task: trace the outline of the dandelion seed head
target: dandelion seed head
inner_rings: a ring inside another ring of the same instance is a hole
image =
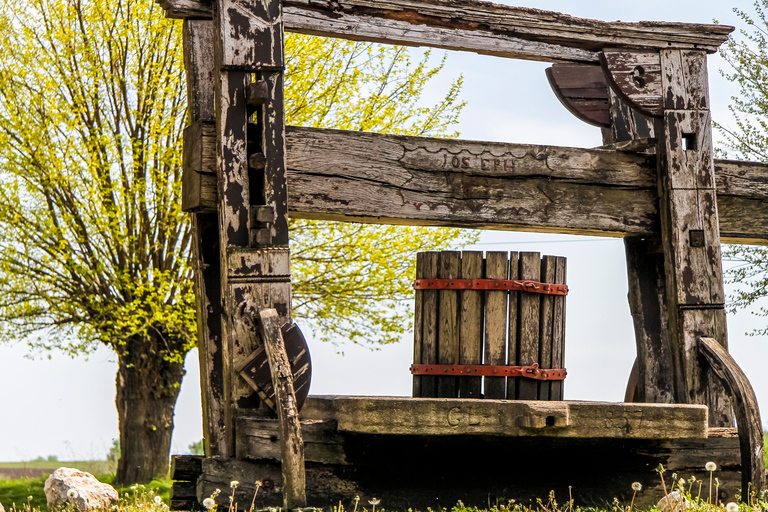
[[[70,499],[74,499],[78,498],[79,494],[78,493],[75,489],[69,489],[67,493],[67,497]]]
[[[239,481],[235,480],[234,480],[230,482],[230,486],[231,488],[235,488],[239,485]]]
[[[158,505],[160,505],[162,502],[162,498],[159,496],[155,496],[154,498],[154,502]]]
[[[215,506],[215,501],[211,498],[210,497],[203,500],[203,506],[207,509],[209,510],[214,508]]]
[[[254,482],[257,487],[261,487],[263,485],[261,481],[260,480],[258,480]]]
[[[711,472],[716,470],[717,468],[716,464],[714,462],[710,461],[705,464],[705,468],[706,470]]]
[[[726,506],[726,511],[729,512],[738,512],[739,508],[738,504],[737,504],[733,502],[729,502]]]
[[[634,491],[638,492],[642,490],[642,484],[639,482],[633,482],[631,488],[632,486],[633,491]]]
[[[378,505],[380,502],[380,500],[374,497],[370,501],[369,499],[369,504],[370,504],[374,506]]]

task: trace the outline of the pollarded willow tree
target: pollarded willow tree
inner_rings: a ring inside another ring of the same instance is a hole
[[[116,480],[121,483],[143,482],[167,472],[174,409],[183,373],[184,356],[196,343],[195,311],[190,260],[190,219],[180,210],[181,134],[186,118],[180,24],[166,20],[152,0],[0,0],[0,255],[0,332],[4,341],[26,341],[33,349],[61,350],[72,355],[87,353],[103,343],[115,352],[118,364],[116,381],[121,453]],[[471,239],[457,230],[382,227],[299,221],[292,223],[296,315],[306,318],[327,339],[340,338],[378,343],[393,341],[407,327],[409,311],[398,304],[407,298],[414,253]],[[429,66],[427,54],[414,63],[402,48],[293,36],[288,38],[288,123],[394,133],[447,135],[462,106],[457,100],[458,80],[434,106],[420,107],[421,92],[442,66]]]

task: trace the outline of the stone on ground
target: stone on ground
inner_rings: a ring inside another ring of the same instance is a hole
[[[75,469],[62,467],[53,472],[45,483],[44,489],[47,500],[48,509],[52,511],[63,508],[70,503],[80,512],[88,512],[93,510],[108,509],[118,500],[118,493],[112,486],[98,481],[92,474]]]
[[[682,494],[677,491],[673,491],[666,496],[660,499],[657,505],[659,512],[688,512],[690,507],[690,503]]]
[[[0,512],[5,512],[4,508],[3,507],[2,503],[0,503]]]

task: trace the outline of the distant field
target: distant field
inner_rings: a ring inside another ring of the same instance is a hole
[[[18,462],[0,462],[0,479],[35,478],[49,474],[59,467],[65,467],[76,468],[97,475],[113,474],[117,468],[115,462],[99,461],[60,461],[34,460],[36,461]]]

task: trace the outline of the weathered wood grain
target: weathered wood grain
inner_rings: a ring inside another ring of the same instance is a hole
[[[552,368],[553,354],[554,304],[554,296],[543,294],[539,296],[540,304],[539,341],[539,349],[538,362],[541,368]],[[543,256],[541,260],[541,264],[540,281],[548,283],[554,283],[556,278],[556,266],[557,264],[555,256]],[[538,400],[551,400],[551,381],[542,381],[538,383]]]
[[[287,153],[289,180],[289,205],[292,215],[299,218],[405,224],[420,224],[613,236],[659,234],[659,221],[656,194],[655,157],[614,151],[405,137],[367,133],[287,127]],[[715,165],[721,237],[724,243],[768,244],[768,166],[759,163],[718,160]]]
[[[301,427],[293,382],[293,373],[281,331],[281,319],[276,309],[270,308],[258,310],[259,330],[269,361],[280,428],[280,444],[283,484],[283,508],[287,510],[304,507],[307,505],[304,460],[304,445],[301,433]]]
[[[553,313],[552,354],[552,368],[564,368],[565,364],[565,344],[566,296],[554,296]],[[567,282],[567,259],[564,257],[556,257],[555,283],[564,284]],[[563,400],[563,395],[564,381],[559,380],[550,382],[551,395],[550,400]]]
[[[670,48],[701,49],[713,54],[734,28],[729,26],[652,22],[626,23],[589,20],[549,11],[467,0],[451,0],[436,2],[425,0],[339,0],[332,3],[313,0],[286,0],[285,5],[286,30],[325,36],[420,46],[436,46],[455,50],[490,51],[507,43],[509,56],[547,61],[597,61],[595,53],[606,47],[654,50]],[[200,17],[210,3],[202,0],[165,0],[161,3],[172,17]]]
[[[457,364],[459,360],[459,327],[458,290],[438,290],[438,306],[439,322],[438,327],[437,360],[438,364]],[[438,278],[453,279],[460,277],[461,263],[461,253],[456,251],[441,251],[439,255]],[[453,398],[458,396],[458,378],[454,376],[437,376],[437,398]]]
[[[193,252],[199,357],[203,414],[204,452],[208,455],[227,455],[229,434],[231,430],[228,413],[229,383],[224,374],[224,361],[228,350],[223,343],[222,331],[224,310],[221,292],[221,271],[218,226],[218,215],[215,211],[197,213],[192,216]],[[194,153],[201,160],[184,165],[182,207],[192,204],[202,208],[208,200],[215,205],[218,197],[214,175],[196,173],[215,170],[215,130],[210,130],[210,122],[215,117],[214,104],[214,91],[213,26],[210,20],[185,20],[182,29],[188,100],[188,113],[190,125],[199,127],[189,139],[185,136],[185,161],[189,153],[188,144],[195,148]],[[199,183],[199,193],[190,201],[190,194],[194,194]],[[190,178],[198,184],[189,183]],[[210,186],[202,186],[204,181]]]
[[[282,2],[277,1],[243,0],[217,0],[217,4],[215,26],[221,45],[216,47],[217,57],[223,69],[234,69],[252,71],[280,68],[284,67],[284,47],[282,21]]]
[[[710,410],[709,425],[715,427],[730,427],[733,421],[727,394],[714,383],[714,375],[701,365],[697,339],[704,337],[717,339],[723,347],[727,347],[719,224],[716,196],[710,115],[708,108],[706,53],[675,50],[661,50],[662,95],[664,99],[664,113],[657,126],[660,209],[668,305],[667,324],[677,354],[673,360],[677,365],[676,402],[707,404]]]
[[[600,54],[601,63],[610,87],[629,105],[644,115],[659,117],[663,114],[661,67],[660,56],[658,52],[616,51],[607,50]]]
[[[599,65],[585,64],[556,64],[546,70],[546,74],[554,93],[563,106],[579,119],[589,124],[605,128],[611,128],[608,97],[608,86],[602,69]]]
[[[697,405],[631,404],[592,402],[551,402],[514,400],[434,399],[388,397],[309,396],[301,415],[304,420],[336,420],[340,432],[364,434],[453,436],[457,435],[524,436],[657,439],[706,438],[707,407]]]
[[[506,340],[507,334],[507,322],[508,316],[507,303],[509,292],[504,290],[484,292],[484,330],[485,334],[484,347],[484,363],[488,365],[505,365],[507,352]],[[486,253],[485,274],[485,279],[508,279],[509,265],[507,252],[494,252],[490,251]],[[490,399],[502,399],[506,397],[506,377],[484,377],[484,397]]]
[[[766,489],[766,476],[763,431],[758,402],[754,391],[747,377],[735,361],[721,345],[717,339],[711,338],[701,338],[699,348],[710,367],[717,375],[731,394],[738,430],[740,443],[742,476],[742,489],[749,489],[749,493],[742,492],[743,501],[750,503],[751,499],[750,493],[758,494]]]
[[[517,291],[509,291],[508,296],[507,337],[507,364],[516,366],[519,365],[519,304],[521,292]],[[519,279],[519,253],[515,251],[509,252],[509,279],[514,280]],[[519,386],[520,377],[509,377],[507,380],[506,398],[511,400],[517,398],[517,390]]]
[[[414,346],[413,364],[420,364],[424,362],[422,354],[423,348],[424,330],[423,326],[424,322],[424,290],[416,289],[414,296]],[[424,275],[425,257],[425,252],[418,252],[416,260],[416,272],[415,279],[420,279]],[[412,384],[412,396],[417,397],[422,397],[422,375],[413,375]]]
[[[461,290],[459,294],[460,313],[459,324],[459,364],[481,364],[483,352],[483,325],[482,292],[475,290]],[[475,251],[463,251],[461,255],[461,278],[466,279],[483,278],[483,253]],[[459,381],[459,398],[480,398],[482,378],[478,377],[461,377]]]
[[[439,327],[438,306],[438,290],[423,290],[422,351],[422,363],[438,363],[438,331]],[[438,278],[439,258],[439,252],[423,252],[424,263],[421,278]],[[437,378],[433,376],[421,376],[421,394],[416,396],[429,397],[437,397]]]
[[[539,294],[521,292],[519,300],[519,349],[518,364],[525,366],[538,363],[539,353],[540,298]],[[541,269],[540,252],[519,252],[520,264],[519,279],[539,281]],[[518,382],[517,398],[521,400],[536,400],[538,396],[538,382],[534,380],[521,378]]]

